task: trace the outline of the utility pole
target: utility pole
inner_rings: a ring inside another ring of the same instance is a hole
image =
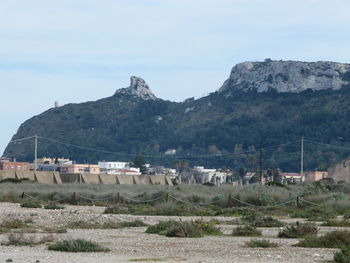
[[[301,142],[301,170],[300,168],[301,172],[301,180],[304,181],[304,166],[303,168],[304,164],[303,156],[304,154],[304,138],[302,135]]]
[[[37,158],[38,142],[38,136],[36,135],[34,136],[35,140],[34,159],[34,171],[37,171]]]
[[[262,150],[260,147],[259,154],[259,181],[261,185],[262,183]]]

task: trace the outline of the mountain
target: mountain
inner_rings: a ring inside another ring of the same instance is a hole
[[[199,99],[189,99],[180,103],[163,100],[156,97],[142,78],[131,77],[130,87],[118,89],[113,96],[96,101],[77,104],[69,104],[49,110],[28,120],[20,126],[13,140],[39,134],[39,156],[66,157],[82,162],[95,162],[99,160],[132,160],[137,153],[142,152],[146,155],[146,159],[154,164],[170,165],[178,159],[188,159],[191,165],[224,166],[235,168],[246,167],[252,170],[256,169],[259,148],[264,148],[263,155],[264,167],[274,166],[290,171],[299,169],[300,136],[305,136],[305,169],[322,169],[348,156],[350,152],[345,147],[350,147],[350,65],[341,63],[325,62],[273,61],[268,59],[262,62],[245,62],[234,66],[229,77],[219,90]],[[3,155],[21,160],[33,161],[33,141],[25,141],[18,143],[9,143]],[[163,156],[163,152],[170,148],[177,149],[177,156]],[[332,144],[339,147],[328,147],[323,144]],[[87,148],[99,149],[103,151],[92,151]],[[71,145],[84,146],[79,148]]]

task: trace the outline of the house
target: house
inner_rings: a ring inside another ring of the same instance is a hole
[[[123,174],[130,175],[137,175],[141,174],[139,168],[130,167],[129,163],[127,162],[98,162],[98,166],[101,174],[112,174],[119,175]]]
[[[44,157],[37,159],[37,164],[60,164],[67,163],[71,163],[73,162],[68,159],[62,158],[55,158]]]
[[[323,179],[324,178],[328,177],[328,172],[326,171],[305,171],[304,174],[304,181],[307,182],[315,182]]]
[[[212,183],[216,185],[221,184],[226,182],[226,174],[227,173],[218,171],[215,169],[207,169],[202,166],[195,166],[194,169],[195,173],[201,178],[202,183]]]
[[[92,164],[61,164],[59,167],[61,173],[81,174],[98,174],[100,173],[100,169],[98,165]]]
[[[167,149],[169,150],[165,151],[165,155],[175,155],[176,153],[176,149]]]
[[[7,171],[29,171],[30,169],[30,164],[27,162],[13,162],[6,160],[2,160],[0,163],[0,170]]]
[[[281,178],[283,183],[284,182],[288,182],[292,183],[299,182],[303,182],[303,178],[302,178],[301,174],[297,173],[280,173],[279,175]]]

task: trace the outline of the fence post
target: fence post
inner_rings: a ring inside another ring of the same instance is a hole
[[[230,193],[228,200],[228,207],[231,208],[231,195]]]
[[[297,208],[301,208],[301,205],[300,198],[298,195],[296,198],[296,204]]]
[[[73,203],[76,203],[76,192],[73,192]]]
[[[117,205],[120,201],[120,193],[118,191],[117,196],[116,203]]]
[[[167,192],[166,197],[166,203],[168,203],[169,199],[169,194]]]

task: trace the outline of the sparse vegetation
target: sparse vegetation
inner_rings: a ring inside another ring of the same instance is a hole
[[[247,247],[256,248],[274,248],[279,246],[278,243],[272,242],[268,240],[264,239],[254,239],[256,240],[251,240],[245,243],[245,244]]]
[[[66,226],[66,228],[73,229],[116,229],[128,227],[139,227],[148,226],[143,221],[139,220],[136,220],[132,221],[116,222],[110,221],[102,223],[96,222],[78,221],[74,221],[70,223]]]
[[[22,203],[21,204],[20,206],[24,208],[42,208],[42,206],[39,202],[35,201],[26,201]]]
[[[81,239],[78,239],[74,240],[67,240],[59,241],[55,243],[48,246],[48,249],[51,250],[67,252],[106,252],[110,251],[110,249],[103,247],[97,243]]]
[[[12,219],[14,220],[7,220],[3,221],[0,225],[0,233],[4,233],[8,232],[13,229],[21,229],[30,227],[28,225],[28,224],[21,220],[17,219]]]
[[[132,227],[144,227],[149,225],[145,223],[141,220],[137,220],[139,219],[132,221],[126,221],[118,223],[118,224],[121,228]]]
[[[319,230],[314,224],[310,224],[310,223],[303,224],[299,222],[296,222],[296,223],[285,227],[284,229],[279,232],[278,237],[283,238],[300,238],[310,236],[316,236]]]
[[[319,237],[315,236],[310,236],[299,242],[296,246],[303,247],[309,247],[330,248],[336,248],[349,247],[350,245],[350,231],[338,231],[340,230],[336,231],[329,232],[324,235]]]
[[[247,224],[249,224],[256,227],[281,227],[285,225],[284,223],[270,216],[265,216],[261,214],[253,213],[252,214],[242,217],[242,221]]]
[[[350,263],[350,248],[348,247],[343,247],[342,246],[341,251],[335,253],[334,256],[334,262],[341,263]]]
[[[160,221],[158,224],[147,227],[146,233],[157,234],[164,235],[170,237],[200,237],[204,235],[222,235],[221,231],[216,227],[214,222],[207,222],[200,220],[187,222],[177,221]]]
[[[35,236],[25,236],[24,233],[11,233],[8,237],[8,242],[2,243],[2,245],[11,246],[33,246],[43,244],[45,243],[54,241],[54,237],[51,235],[47,235],[42,237],[38,239],[35,238]]]
[[[51,204],[46,205],[45,204],[44,209],[59,210],[64,209],[65,207],[61,205],[55,203],[51,203]]]
[[[243,226],[239,226],[234,229],[233,230],[232,235],[235,236],[261,236],[262,234],[262,232],[260,230],[253,226],[249,225],[245,225]]]

